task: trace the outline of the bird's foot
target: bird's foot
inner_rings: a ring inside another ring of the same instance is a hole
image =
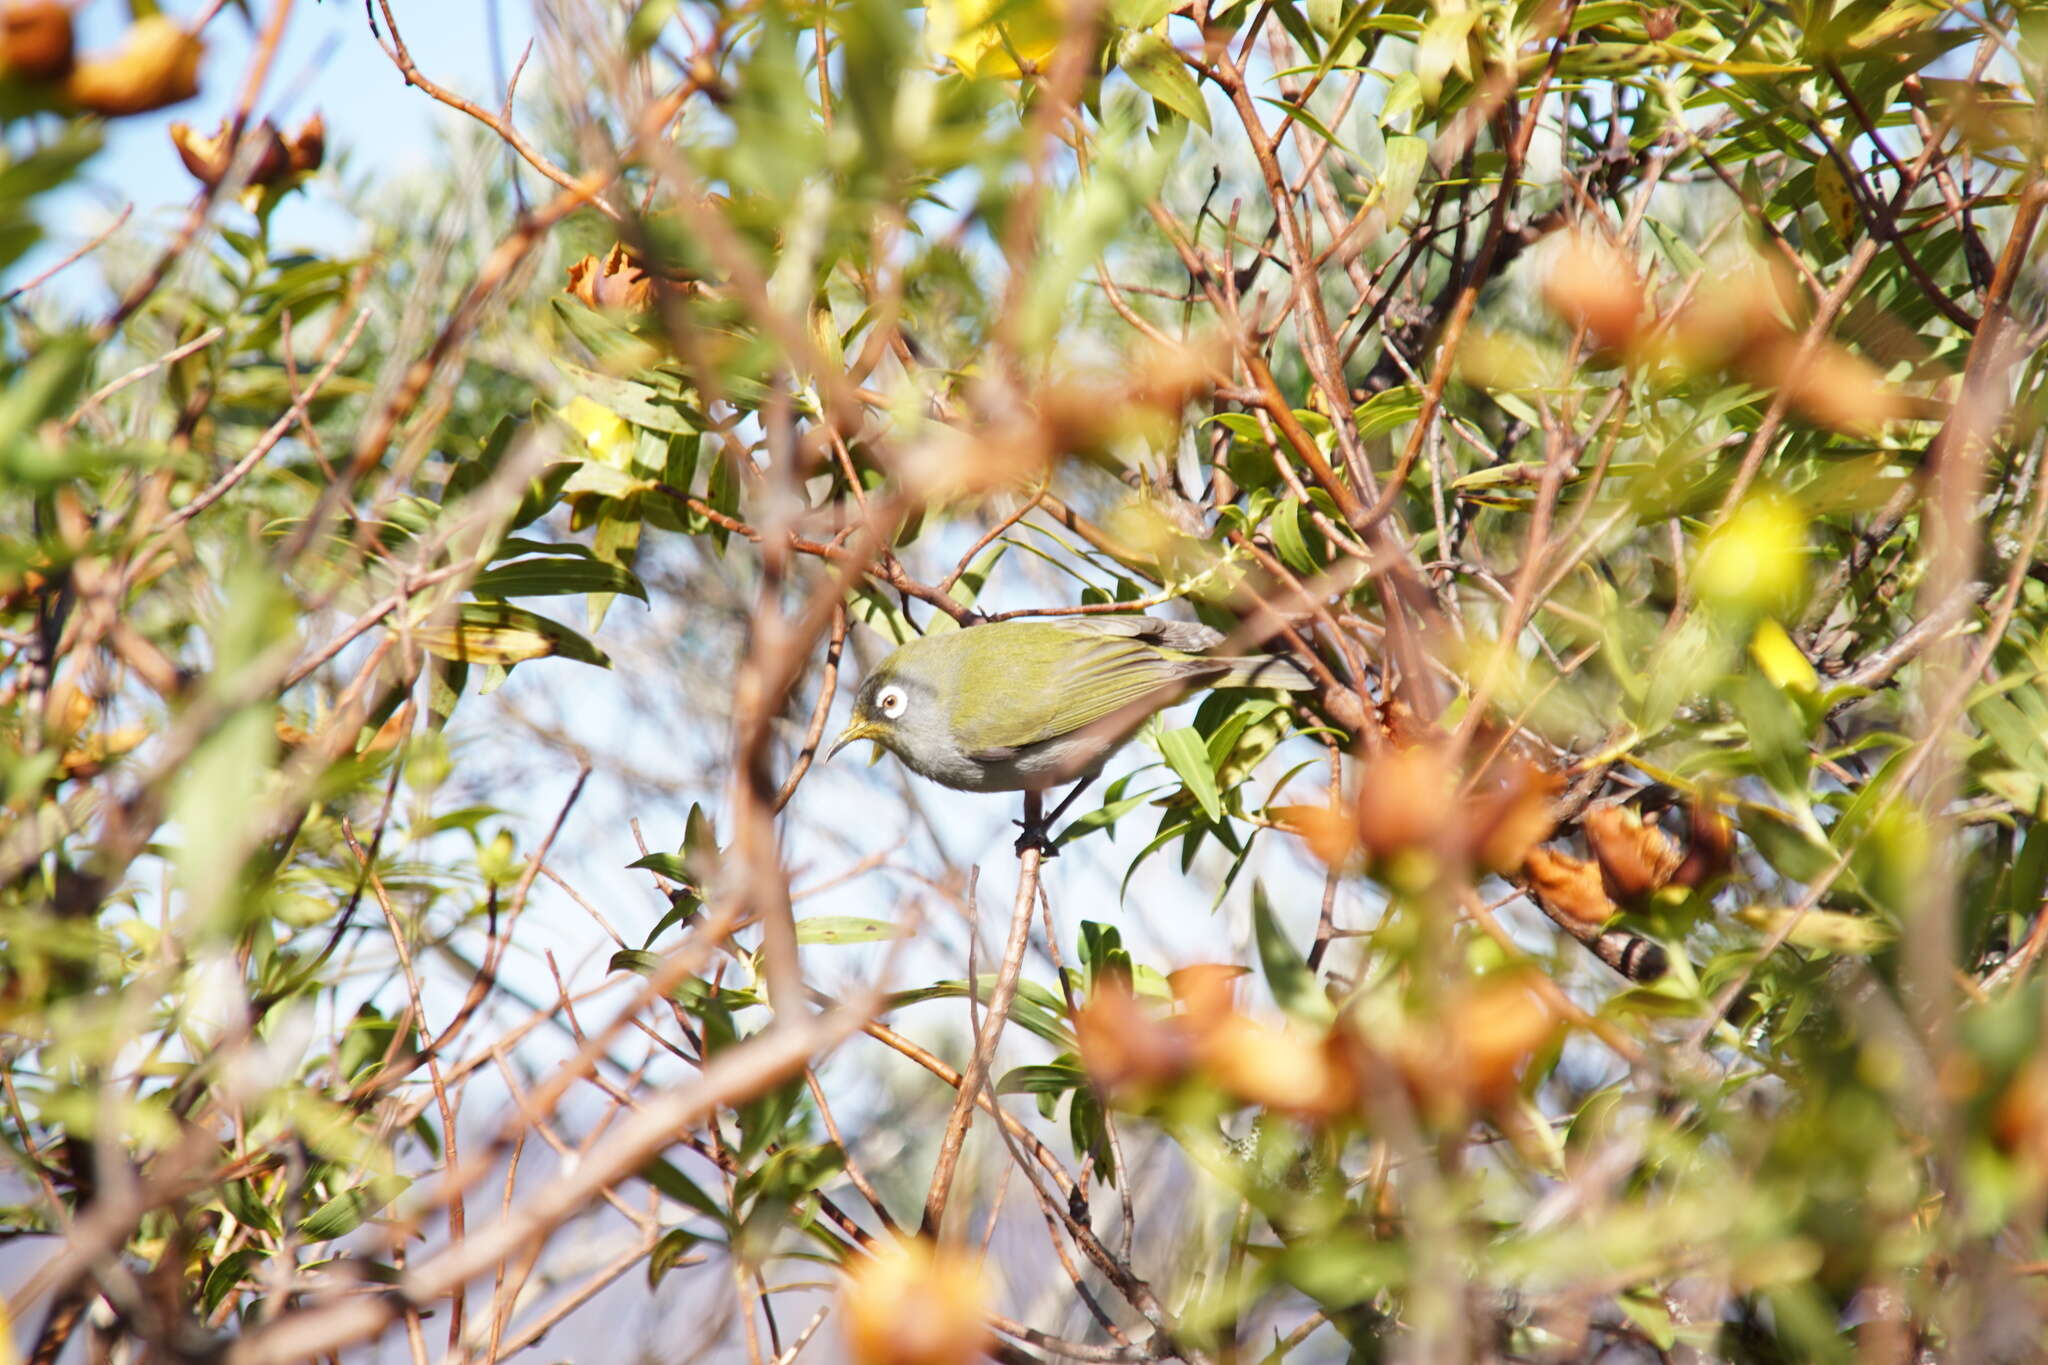
[[[1028,849],[1037,848],[1043,861],[1058,857],[1058,848],[1048,829],[1041,823],[1020,820],[1012,822],[1022,830],[1013,847],[1020,859]]]

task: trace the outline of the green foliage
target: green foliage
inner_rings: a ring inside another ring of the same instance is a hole
[[[2043,25],[2027,6],[1332,3],[842,4],[637,4],[550,53],[487,136],[424,193],[369,168],[360,258],[295,250],[272,218],[320,169],[260,177],[261,120],[189,235],[124,234],[68,270],[107,270],[113,311],[25,277],[66,193],[107,165],[95,55],[31,51],[13,9],[0,73],[0,1045],[15,1235],[55,1250],[10,1293],[54,1359],[90,1301],[145,1353],[344,1349],[445,1313],[465,1359],[530,1345],[526,1275],[583,1227],[633,1235],[588,1288],[640,1266],[653,1293],[737,1296],[691,1353],[784,1347],[792,1298],[916,1223],[985,1238],[1015,1293],[977,1312],[1089,1297],[1094,1313],[997,1320],[1009,1354],[1593,1359],[1610,1350],[1721,1359],[2020,1358],[2041,1350],[2048,1113],[2038,958],[2048,933],[2048,589],[2044,589]],[[1007,959],[986,892],[1010,864],[968,803],[813,763],[866,648],[1009,613],[1078,609],[1192,616],[1315,677],[1312,693],[1225,689],[1145,725],[1018,896]],[[487,1210],[480,1164],[541,1160],[576,1198]],[[587,783],[608,809],[684,835],[670,853],[578,812]],[[127,108],[175,97],[179,74],[128,65]],[[371,1306],[330,1341],[333,1290]]]

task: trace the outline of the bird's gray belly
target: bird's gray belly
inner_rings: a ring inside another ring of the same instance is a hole
[[[947,787],[972,792],[1000,792],[1047,789],[1095,775],[1123,742],[1122,738],[1106,741],[1102,734],[1062,736],[1009,750],[1003,757],[976,757],[958,750],[932,757],[921,763],[905,758],[916,772]]]

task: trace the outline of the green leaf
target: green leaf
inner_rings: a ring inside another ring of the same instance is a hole
[[[1392,130],[1397,121],[1412,115],[1422,108],[1423,94],[1420,82],[1412,72],[1402,72],[1394,79],[1384,98],[1378,118],[1383,129]]]
[[[844,1169],[846,1162],[844,1151],[835,1143],[801,1145],[782,1149],[735,1184],[735,1200],[742,1201],[751,1198],[791,1202],[824,1186]]]
[[[805,1081],[799,1076],[739,1105],[736,1116],[741,1136],[739,1154],[742,1160],[748,1160],[762,1152],[771,1144],[787,1141],[800,1125],[796,1120],[798,1104],[806,1092]]]
[[[392,1045],[397,1033],[397,1022],[386,1018],[371,1004],[366,1002],[358,1008],[342,1039],[336,1055],[336,1065],[341,1075],[352,1081],[359,1079],[371,1068],[382,1064],[387,1054],[403,1058],[408,1049],[401,1047],[394,1055]]]
[[[1199,87],[1177,51],[1165,38],[1150,30],[1128,30],[1117,45],[1117,65],[1147,94],[1202,128],[1206,132],[1211,130],[1210,117]]]
[[[1811,909],[1792,923],[1786,941],[1815,951],[1857,955],[1872,953],[1889,944],[1896,935],[1891,926],[1871,916]],[[1734,918],[1769,935],[1777,935],[1791,920],[1792,910],[1751,906],[1737,911]]]
[[[663,877],[680,884],[691,885],[691,879],[682,854],[657,853],[644,856],[626,865],[628,869],[650,870]]]
[[[1027,979],[1019,982],[1017,996],[1013,1002],[1011,1017],[1020,1027],[1063,1050],[1074,1048],[1075,1040],[1063,1023],[1064,1003],[1045,988]],[[931,1000],[966,998],[967,988],[965,981],[954,980],[890,994],[884,997],[884,1012]],[[986,1005],[992,994],[996,977],[991,972],[976,977],[976,998]]]
[[[498,599],[519,597],[594,593],[623,593],[647,602],[646,588],[630,568],[593,559],[546,557],[497,564],[477,575],[469,588],[476,597]]]
[[[998,1094],[1061,1094],[1085,1085],[1087,1076],[1076,1064],[1062,1063],[1018,1066],[1009,1071],[998,1081],[997,1090]]]
[[[1120,27],[1130,29],[1150,29],[1171,14],[1177,6],[1176,0],[1112,0],[1108,8],[1111,19]]]
[[[0,386],[0,450],[22,440],[42,422],[62,415],[83,381],[96,349],[88,335],[77,334],[46,340],[36,348],[35,357]]]
[[[649,50],[659,38],[661,31],[679,7],[679,0],[643,0],[628,23],[626,37],[628,51],[636,56]],[[650,1287],[659,1279],[650,1262]]]
[[[1414,421],[1420,416],[1422,400],[1419,390],[1414,385],[1402,385],[1377,394],[1354,410],[1353,419],[1360,439],[1371,439]]]
[[[1134,795],[1124,795],[1104,802],[1102,806],[1069,821],[1056,836],[1056,846],[1062,847],[1099,830],[1109,829],[1113,840],[1116,822],[1153,796],[1161,788],[1148,788]]]
[[[1220,822],[1223,817],[1221,798],[1209,760],[1206,741],[1194,728],[1188,727],[1161,734],[1157,741],[1162,756],[1196,800],[1211,823]]]
[[[1289,569],[1304,577],[1311,577],[1320,572],[1320,556],[1310,546],[1308,535],[1315,534],[1319,544],[1322,536],[1312,525],[1304,526],[1303,516],[1306,505],[1291,495],[1276,507],[1268,523],[1276,552]]]
[[[1428,144],[1424,139],[1410,134],[1396,134],[1386,137],[1386,164],[1381,176],[1382,188],[1381,206],[1390,224],[1398,224],[1414,201],[1422,172],[1428,157]]]
[[[655,1289],[670,1270],[676,1267],[680,1260],[704,1239],[679,1228],[664,1233],[651,1250],[647,1262],[647,1279],[649,1290]]]
[[[223,1183],[218,1192],[223,1208],[244,1226],[276,1236],[281,1229],[274,1212],[247,1180],[235,1180]]]
[[[203,1284],[201,1297],[204,1315],[210,1317],[260,1262],[265,1254],[260,1248],[243,1247],[222,1258],[208,1273]]]
[[[329,1241],[347,1235],[389,1204],[413,1183],[407,1176],[395,1175],[375,1176],[363,1184],[336,1195],[307,1215],[298,1225],[299,1235],[309,1242]]]
[[[1335,1018],[1335,1010],[1314,974],[1309,970],[1304,959],[1287,939],[1273,912],[1262,881],[1253,883],[1253,921],[1262,970],[1277,1004],[1290,1017],[1318,1027],[1327,1027]]]
[[[704,811],[700,803],[693,803],[687,817],[682,849],[689,884],[700,887],[711,882],[718,872],[721,854],[712,820]]]
[[[414,627],[413,635],[428,652],[447,660],[505,665],[555,655],[606,668],[610,659],[580,633],[527,610],[502,603],[460,603],[454,625],[434,624]]]
[[[827,945],[865,943],[904,937],[903,926],[891,921],[850,916],[816,916],[796,921],[796,939],[799,944]]]
[[[1311,130],[1318,138],[1334,147],[1343,147],[1343,141],[1310,112],[1305,105],[1263,96],[1259,100],[1276,108]]]
[[[649,931],[643,946],[650,946],[665,930],[674,925],[688,922],[702,909],[703,903],[699,897],[685,890],[674,890],[669,893],[670,906]]]
[[[641,1168],[640,1177],[662,1194],[680,1204],[704,1215],[723,1228],[728,1225],[728,1213],[691,1179],[666,1159],[657,1157]]]

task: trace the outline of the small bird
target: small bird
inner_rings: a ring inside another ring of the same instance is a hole
[[[1044,842],[1045,827],[1062,812],[1147,717],[1200,687],[1311,688],[1310,679],[1292,664],[1275,657],[1220,657],[1203,653],[1223,643],[1223,635],[1202,625],[1132,615],[991,623],[912,639],[884,658],[860,684],[848,724],[827,756],[864,738],[893,753],[916,773],[955,791],[1027,793],[1025,834],[1018,847]],[[1044,821],[1034,818],[1045,790],[1071,782],[1081,783]]]

